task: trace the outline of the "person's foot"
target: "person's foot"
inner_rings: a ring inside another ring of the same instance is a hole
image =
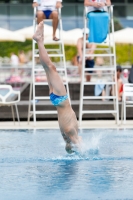
[[[42,20],[42,23],[41,21],[37,27],[37,29],[33,36],[33,38],[36,42],[41,41],[45,40],[44,39],[44,23]]]
[[[58,41],[61,40],[56,37],[56,36],[54,37],[53,38],[54,41]]]

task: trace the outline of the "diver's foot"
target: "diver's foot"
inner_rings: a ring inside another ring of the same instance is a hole
[[[44,39],[44,23],[42,20],[37,27],[37,29],[33,36],[33,39],[37,42],[41,41],[42,43]]]

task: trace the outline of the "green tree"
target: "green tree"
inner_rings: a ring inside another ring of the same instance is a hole
[[[114,30],[117,31],[123,29],[123,27],[120,23],[118,19],[115,18],[114,21]]]

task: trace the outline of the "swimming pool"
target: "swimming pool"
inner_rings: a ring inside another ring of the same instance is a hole
[[[80,130],[80,134],[83,138],[84,144],[82,152],[71,155],[67,154],[64,149],[64,143],[59,130],[0,130],[0,200],[80,200],[93,200],[100,199],[119,200],[121,199],[126,200],[133,199],[133,130],[129,129],[125,130],[118,130],[93,129],[89,130]]]

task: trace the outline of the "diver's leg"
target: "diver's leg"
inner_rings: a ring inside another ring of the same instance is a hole
[[[43,36],[43,30],[44,26],[43,21],[38,25],[37,30],[34,35],[33,38],[37,42],[39,50],[39,54],[41,63],[42,64],[44,68],[50,84],[51,85],[53,89],[53,93],[54,93],[60,96],[66,95],[66,90],[64,86],[63,82],[60,77],[54,65],[51,61],[43,44],[44,37]]]

